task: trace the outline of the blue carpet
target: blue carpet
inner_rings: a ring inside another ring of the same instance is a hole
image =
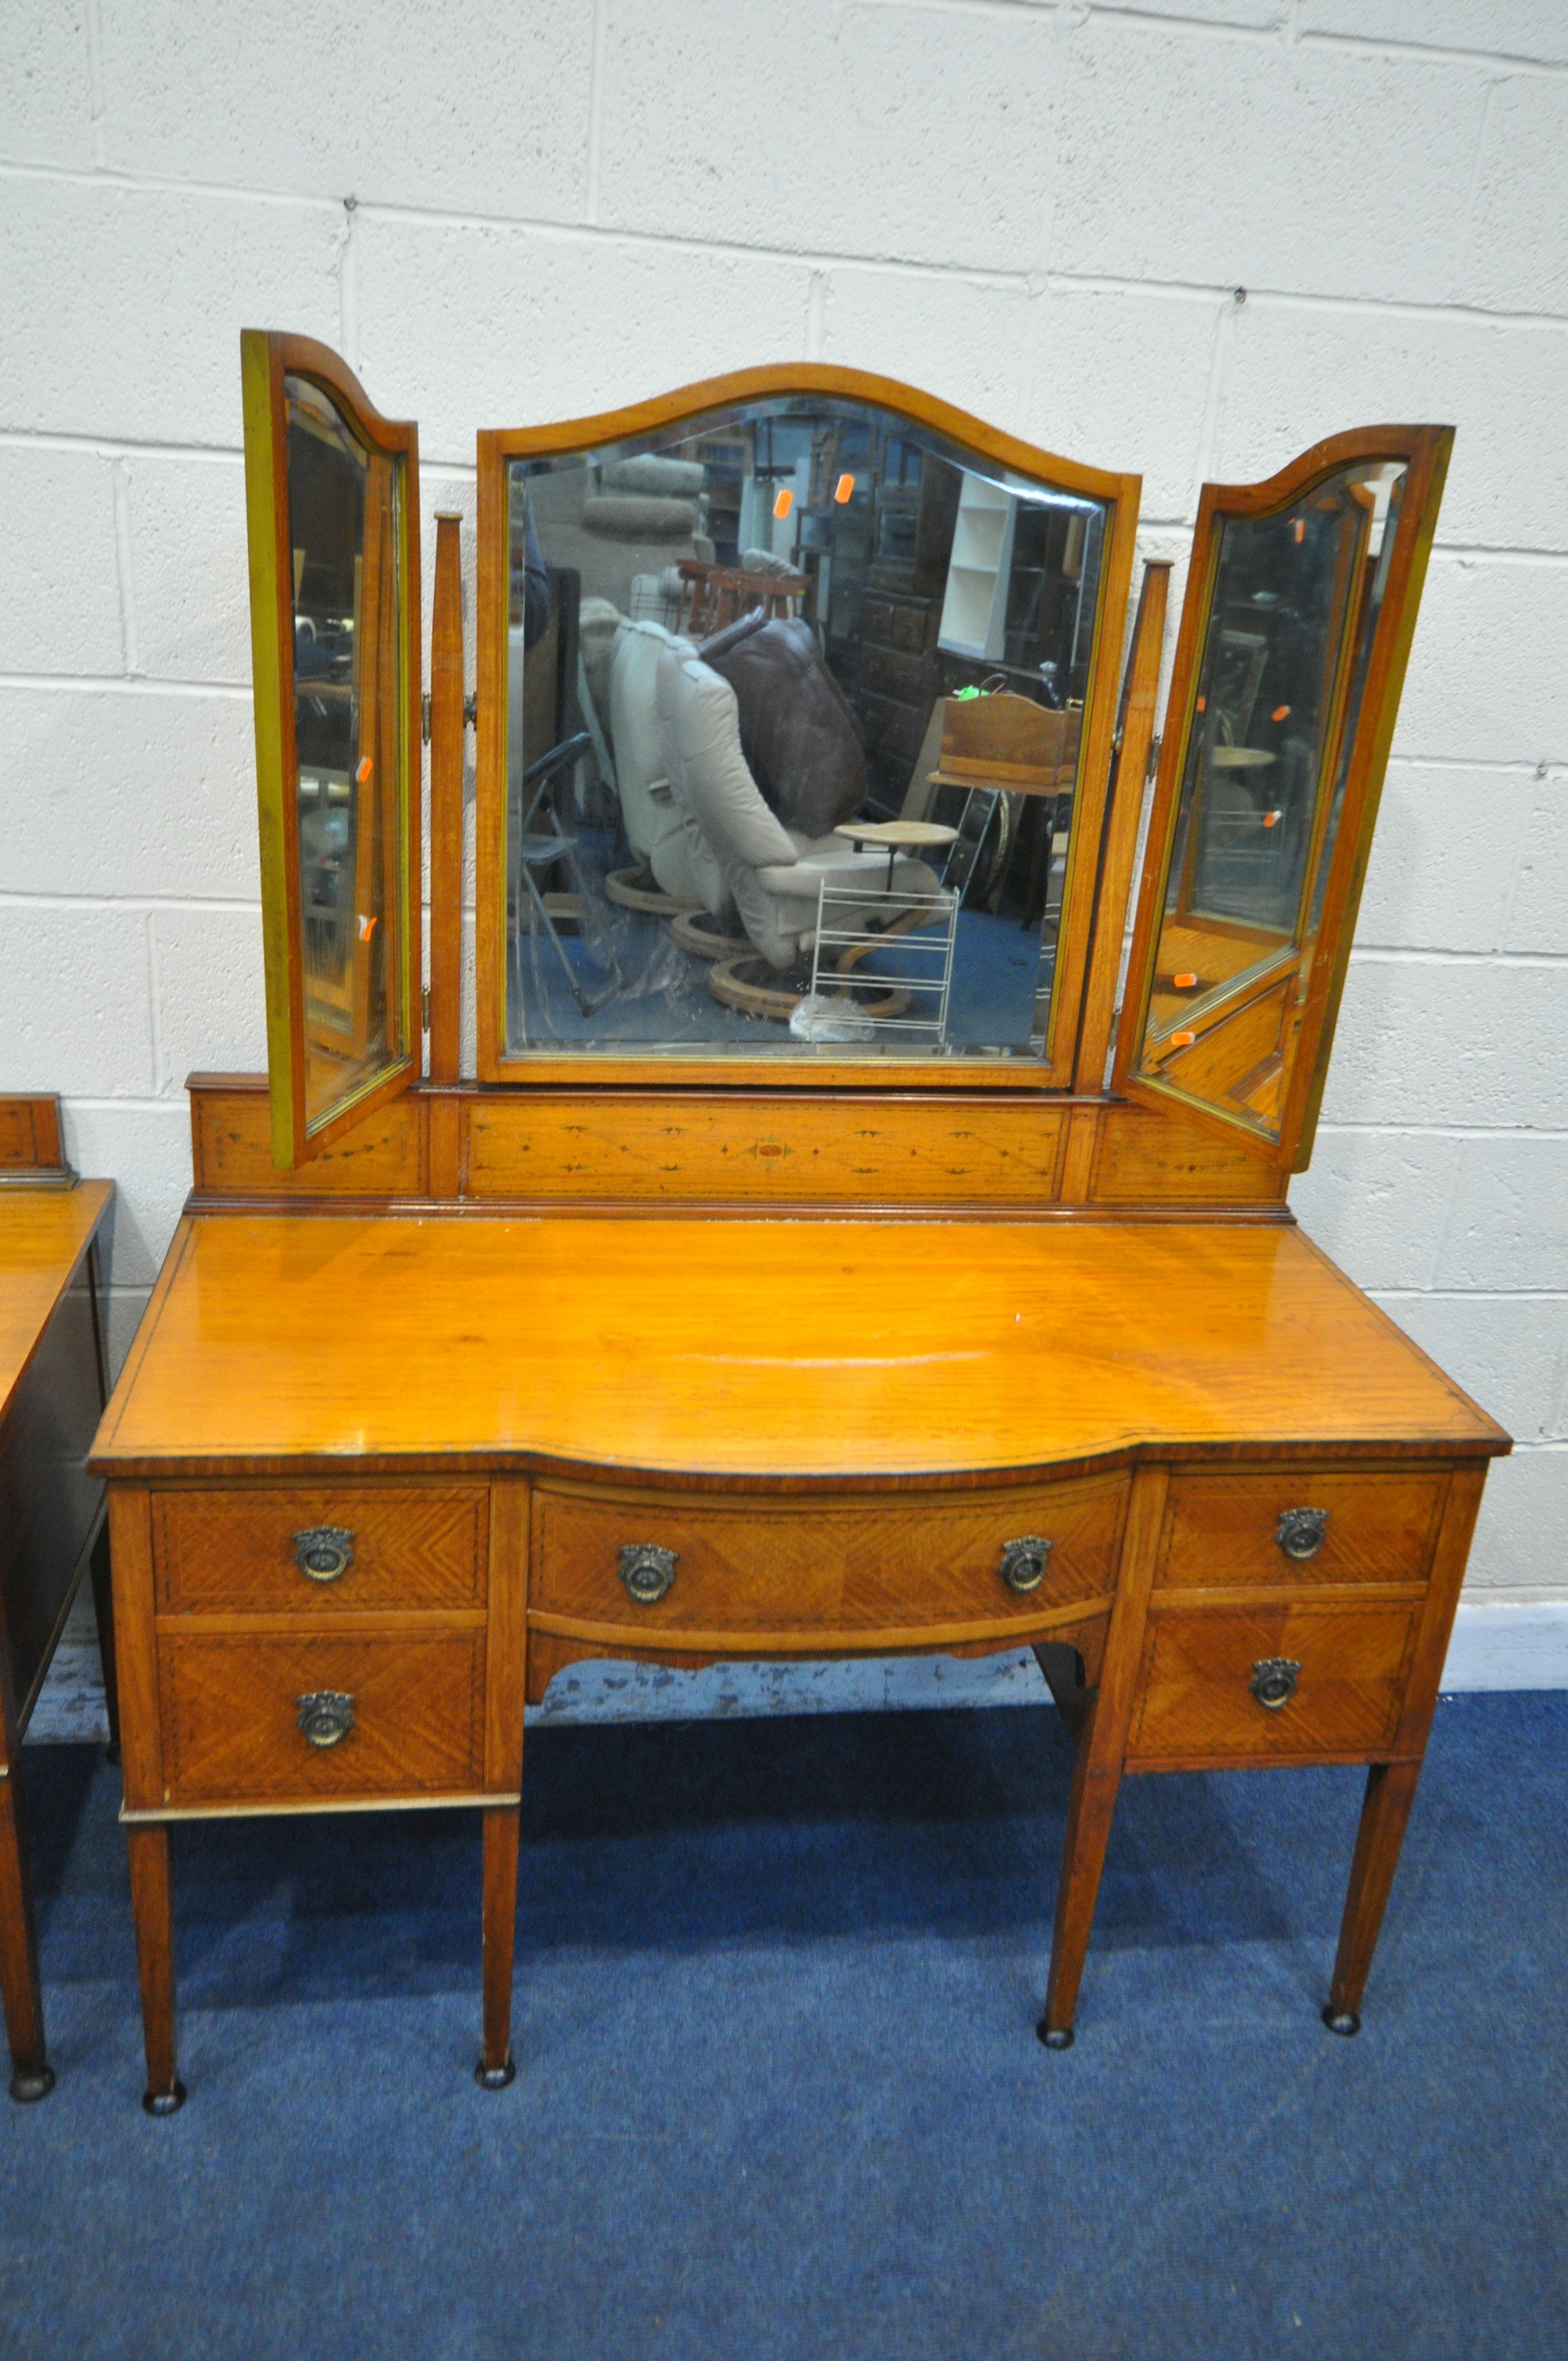
[[[519,2081],[499,2097],[477,2090],[478,1830],[458,1814],[218,1824],[176,1831],[184,2113],[146,2119],[117,1779],[89,1749],[32,1750],[26,1758],[56,2094],[38,2108],[0,2107],[0,2353],[29,2356],[477,2361],[541,2356],[1135,2361],[1281,2355],[1421,2361],[1568,2353],[1568,1696],[1460,1697],[1442,1705],[1357,2041],[1334,2040],[1319,2024],[1362,1780],[1354,1772],[1143,1779],[1124,1786],[1072,2051],[1050,2056],[1034,2039],[1069,1768],[1065,1734],[1047,1708],[594,1730],[543,1729],[529,1737],[517,1996]]]

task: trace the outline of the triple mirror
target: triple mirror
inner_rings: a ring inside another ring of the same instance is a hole
[[[597,420],[478,436],[477,1065],[480,1083],[824,1082],[1100,1092],[1127,873],[1146,783],[1118,762],[1119,708],[1139,481],[1049,456],[891,381],[804,365],[752,371]],[[1448,451],[1447,428],[1371,428],[1317,446],[1266,484],[1202,491],[1149,826],[1113,1077],[1117,1092],[1247,1139],[1274,1166],[1306,1160]],[[416,433],[379,418],[344,366],[318,345],[247,331],[243,346],[274,1156],[296,1164],[419,1073],[419,572]]]

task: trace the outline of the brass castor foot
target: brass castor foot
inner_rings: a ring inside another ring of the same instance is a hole
[[[1321,2010],[1321,2020],[1331,2032],[1346,2038],[1358,2035],[1361,2028],[1361,2020],[1358,2014],[1349,2011],[1336,2011],[1331,2003]]]
[[[489,2091],[500,2091],[510,2086],[516,2078],[515,2062],[509,2057],[500,2067],[488,2067],[482,2059],[476,2065],[474,2078],[480,2088]]]
[[[40,2101],[49,2095],[55,2086],[55,2075],[47,2063],[33,2069],[16,2069],[9,2082],[9,2093],[13,2101],[25,2104]]]
[[[1061,2051],[1070,2048],[1074,2043],[1075,2036],[1072,2027],[1051,2028],[1043,2018],[1036,2027],[1037,2037],[1047,2049]]]
[[[168,2091],[145,2092],[141,2103],[144,2111],[151,2116],[159,2117],[169,2116],[180,2110],[185,2103],[187,2094],[184,2085],[177,2079]]]

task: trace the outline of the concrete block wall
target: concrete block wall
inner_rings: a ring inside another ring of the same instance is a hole
[[[328,20],[303,1],[11,0],[0,21],[0,1088],[60,1089],[74,1161],[120,1182],[113,1334],[124,1352],[189,1182],[185,1072],[264,1062],[236,339],[242,324],[295,328],[339,348],[388,413],[420,420],[425,505],[471,508],[474,430],[603,408],[733,366],[806,355],[900,375],[1056,449],[1145,475],[1145,550],[1180,553],[1202,480],[1256,478],[1326,432],[1385,416],[1451,419],[1459,430],[1314,1166],[1294,1198],[1312,1233],[1520,1438],[1494,1477],[1473,1565],[1477,1596],[1568,1601],[1568,7],[1535,0],[1121,0],[1114,5],[976,0],[453,0],[438,14],[379,0]]]

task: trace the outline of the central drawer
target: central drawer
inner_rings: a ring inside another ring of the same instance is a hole
[[[152,1498],[158,1607],[164,1612],[342,1612],[480,1608],[485,1603],[488,1494],[483,1487],[421,1486],[159,1490]]]
[[[1032,1625],[1055,1609],[1110,1594],[1114,1585],[1128,1480],[1119,1475],[981,1492],[890,1496],[842,1504],[764,1498],[684,1499],[587,1488],[541,1487],[534,1498],[530,1614],[622,1628],[629,1642],[656,1633],[780,1632],[896,1632],[928,1627]]]

